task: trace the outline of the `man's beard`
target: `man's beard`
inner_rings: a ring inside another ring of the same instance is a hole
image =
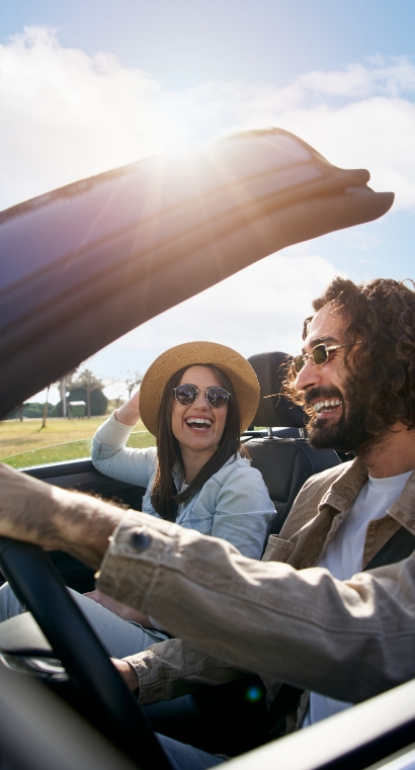
[[[367,432],[366,425],[367,406],[360,398],[354,387],[348,386],[345,390],[344,397],[336,388],[315,388],[307,394],[307,399],[328,399],[339,398],[342,402],[342,413],[340,419],[334,423],[330,423],[326,420],[312,419],[308,427],[308,439],[311,446],[318,449],[333,449],[337,451],[352,452],[357,454],[369,443],[373,443],[373,437]]]

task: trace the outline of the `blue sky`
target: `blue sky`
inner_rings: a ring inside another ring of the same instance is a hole
[[[412,54],[415,7],[411,0],[221,0],[154,0],[150,3],[139,0],[119,0],[115,2],[100,0],[2,0],[1,9],[1,36],[4,43],[10,35],[21,33],[26,25],[45,25],[58,29],[62,46],[81,49],[91,56],[101,50],[115,54],[125,66],[147,70],[169,88],[186,88],[210,79],[225,81],[234,79],[280,86],[291,83],[295,77],[315,69],[332,70],[372,55],[397,56]]]
[[[181,144],[192,145],[238,130],[276,125],[298,134],[335,164],[345,167],[364,167],[370,169],[374,190],[394,190],[397,199],[391,212],[379,221],[294,247],[264,261],[146,325],[92,359],[87,365],[122,392],[122,381],[147,368],[153,357],[169,346],[188,339],[190,316],[194,338],[206,338],[207,327],[212,338],[233,346],[246,355],[270,349],[297,351],[302,318],[308,313],[310,301],[338,271],[360,281],[380,276],[402,278],[413,276],[413,246],[415,203],[415,2],[411,0],[157,0],[118,0],[114,3],[103,0],[1,0],[0,15],[0,209],[69,182]],[[240,308],[247,287],[254,288],[261,305],[247,318]],[[295,308],[284,299],[296,281],[299,299]]]

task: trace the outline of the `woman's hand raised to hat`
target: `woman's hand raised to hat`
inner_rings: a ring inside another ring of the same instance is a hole
[[[123,404],[120,408],[115,411],[114,416],[117,421],[129,426],[135,426],[140,418],[139,403],[139,390],[132,395],[130,399]]]

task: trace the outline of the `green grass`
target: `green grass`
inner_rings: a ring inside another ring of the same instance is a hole
[[[11,420],[0,422],[0,461],[13,467],[18,468],[89,457],[92,438],[96,430],[106,418],[101,416],[82,419],[48,418],[46,426],[42,428],[42,419]],[[140,421],[137,425],[128,442],[128,446],[140,448],[155,445],[155,440]]]

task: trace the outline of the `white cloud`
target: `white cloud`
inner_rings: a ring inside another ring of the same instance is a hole
[[[370,168],[374,189],[394,189],[397,195],[395,208],[413,209],[415,205],[415,156],[413,152],[413,137],[415,133],[415,66],[409,59],[376,57],[332,72],[309,72],[283,88],[232,82],[222,83],[210,82],[182,91],[167,91],[150,73],[123,66],[112,54],[101,53],[91,56],[79,50],[63,48],[55,31],[39,27],[29,27],[0,47],[0,101],[2,108],[0,127],[0,209],[71,181],[135,160],[181,142],[188,145],[239,129],[277,125],[297,133],[336,165]]]
[[[55,32],[41,28],[27,28],[23,34],[13,37],[7,46],[0,46],[0,100],[2,107],[2,119],[0,123],[1,173],[0,177],[2,202],[6,205],[66,183],[128,162],[160,150],[160,137],[166,134],[157,105],[152,105],[160,87],[148,73],[122,67],[114,56],[100,53],[91,57],[81,51],[61,48]]]
[[[333,164],[348,168],[368,168],[371,173],[371,184],[375,190],[393,190],[396,194],[395,209],[415,209],[415,161],[414,146],[415,124],[415,104],[404,99],[380,97],[374,97],[360,102],[350,103],[338,109],[325,105],[307,111],[307,125],[301,110],[290,116],[291,130],[298,133],[327,157]]]
[[[319,295],[334,275],[339,273],[329,262],[314,254],[311,244],[301,244],[274,255],[251,266],[144,324],[137,330],[126,335],[111,346],[112,351],[127,363],[126,369],[144,372],[154,358],[168,348],[186,341],[206,339],[228,345],[247,357],[255,353],[276,350],[295,353],[300,349],[303,319],[312,312],[311,302],[313,298]],[[91,362],[91,367],[94,371],[99,370],[105,357],[99,354]],[[292,289],[294,284],[296,288],[294,304]]]
[[[354,101],[376,95],[385,95],[393,98],[399,95],[415,93],[415,70],[414,66],[408,57],[376,57],[367,58],[365,65],[360,63],[349,65],[340,70],[330,72],[318,71],[313,71],[302,76],[297,80],[303,89],[319,96],[346,97]]]

